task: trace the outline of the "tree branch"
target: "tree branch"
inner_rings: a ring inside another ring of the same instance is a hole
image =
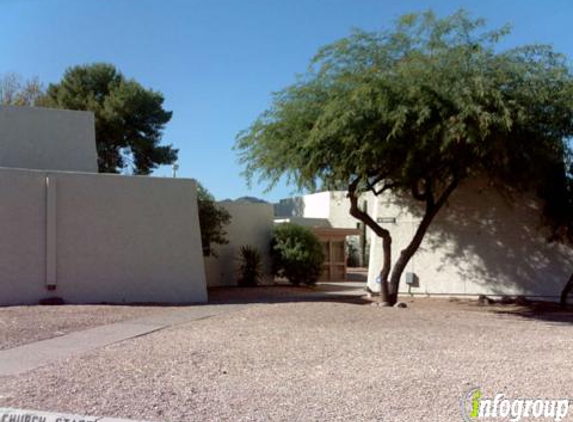
[[[391,269],[391,247],[392,239],[389,230],[383,228],[365,211],[361,210],[358,205],[358,197],[357,190],[360,179],[358,176],[354,181],[349,184],[348,191],[348,196],[351,202],[350,213],[351,215],[361,221],[372,230],[376,235],[382,239],[383,253],[383,263],[380,275],[380,299],[382,303],[389,303],[388,277]]]
[[[391,182],[389,183],[384,183],[384,184],[380,189],[376,190],[376,186],[374,185],[369,185],[368,187],[371,192],[376,196],[378,196],[390,189],[393,189],[401,185],[397,182]]]
[[[382,237],[390,235],[389,231],[380,226],[368,213],[360,209],[358,202],[358,196],[356,191],[360,180],[357,176],[357,178],[349,184],[348,191],[348,196],[350,200],[351,205],[350,210],[350,214],[354,217],[361,221],[376,233],[377,236]]]

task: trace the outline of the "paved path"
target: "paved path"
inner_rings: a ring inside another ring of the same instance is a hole
[[[28,344],[10,349],[0,351],[0,376],[10,376],[20,374],[55,361],[61,360],[118,342],[144,335],[176,325],[207,318],[238,310],[248,306],[244,304],[220,304],[218,305],[200,305],[183,308],[172,313],[153,315],[116,323],[76,332],[50,339]]]

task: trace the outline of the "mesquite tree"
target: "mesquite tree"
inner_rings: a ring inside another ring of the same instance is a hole
[[[302,189],[347,189],[351,204],[350,214],[364,223],[382,239],[384,259],[381,274],[381,301],[391,304],[396,302],[400,278],[408,262],[419,247],[434,218],[460,184],[470,177],[488,177],[494,185],[513,189],[536,188],[541,180],[546,180],[547,168],[562,160],[565,139],[573,134],[573,79],[564,57],[544,45],[531,45],[500,51],[496,45],[509,29],[485,30],[483,19],[471,19],[466,12],[461,11],[441,20],[431,12],[402,16],[392,30],[379,33],[356,31],[346,38],[322,48],[314,58],[308,71],[294,84],[275,94],[272,105],[249,128],[238,135],[236,143],[248,181],[255,177],[268,182],[270,188],[283,177]],[[422,208],[422,218],[410,242],[393,262],[391,254],[392,232],[358,206],[358,196],[368,191],[380,194],[410,195]]]

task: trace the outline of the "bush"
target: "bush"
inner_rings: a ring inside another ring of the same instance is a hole
[[[203,251],[203,256],[212,256],[217,257],[217,254],[213,248],[213,245],[224,245],[228,243],[226,236],[225,226],[229,224],[231,220],[231,215],[225,208],[217,204],[213,196],[201,183],[197,182],[197,197],[199,220],[201,235],[201,239]]]
[[[262,258],[260,252],[254,247],[247,245],[240,247],[240,277],[238,281],[238,286],[254,286],[258,285],[262,274]]]
[[[310,229],[293,224],[287,223],[276,226],[273,233],[273,237],[271,245],[271,254],[273,261],[273,273],[277,276],[286,278],[293,284],[298,285],[302,283],[311,285],[317,281],[322,271],[324,259],[324,255],[322,246],[320,242]]]

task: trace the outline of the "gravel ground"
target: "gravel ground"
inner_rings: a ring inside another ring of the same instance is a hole
[[[470,387],[481,386],[485,398],[504,392],[508,397],[571,398],[573,331],[569,316],[547,313],[547,320],[502,313],[514,308],[479,308],[463,303],[417,299],[404,309],[340,303],[291,303],[254,305],[247,309],[187,324],[114,345],[62,363],[50,365],[20,376],[0,379],[0,406],[152,420],[179,421],[441,421],[460,421],[459,396]]]
[[[125,306],[81,305],[66,305],[64,306],[28,306],[0,307],[0,350],[6,349],[33,342],[63,335],[75,331],[82,330],[160,312],[171,312],[175,307]]]

